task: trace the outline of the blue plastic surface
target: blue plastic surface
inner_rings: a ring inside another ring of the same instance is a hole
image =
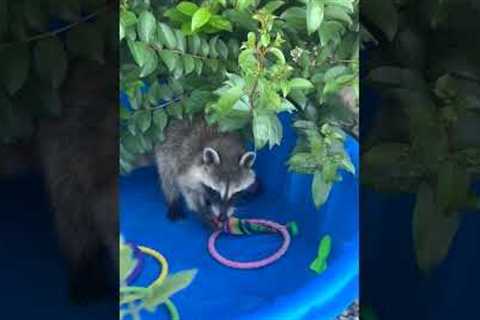
[[[183,319],[194,320],[240,319],[333,320],[358,296],[359,251],[358,230],[358,180],[354,175],[344,173],[342,182],[336,184],[326,205],[318,211],[313,205],[310,188],[311,176],[288,173],[285,162],[295,142],[295,134],[289,124],[289,115],[282,115],[281,119],[284,126],[285,142],[271,151],[263,150],[257,156],[256,170],[264,189],[259,196],[238,209],[238,216],[271,219],[281,223],[296,221],[299,227],[299,235],[294,238],[288,251],[279,261],[262,269],[252,270],[235,270],[221,265],[211,258],[207,250],[207,241],[209,234],[190,214],[187,219],[177,222],[170,222],[165,215],[166,208],[159,186],[155,168],[140,169],[120,179],[121,232],[127,240],[157,249],[168,259],[172,272],[193,268],[200,270],[191,286],[172,297]],[[272,234],[241,238],[221,237],[218,244],[219,251],[232,258],[245,261],[263,257],[275,251],[281,240]],[[309,269],[309,264],[316,257],[319,241],[324,234],[330,234],[332,238],[332,250],[325,273],[318,275]],[[137,283],[145,285],[155,278],[158,268],[153,260],[147,258],[144,271]],[[347,148],[358,171],[358,143],[350,137],[347,142]],[[144,313],[144,319],[163,319],[158,315]],[[158,313],[169,319],[163,307]]]
[[[412,218],[416,195],[392,194],[383,194],[361,187],[361,247],[362,253],[361,266],[362,274],[361,299],[363,304],[373,307],[379,319],[399,320],[412,319],[431,319],[440,320],[463,319],[479,319],[477,304],[480,284],[480,232],[480,215],[476,213],[466,215],[459,229],[446,259],[433,273],[429,279],[422,277],[416,266],[412,234]],[[362,138],[371,128],[372,121],[381,102],[381,98],[378,93],[365,86],[361,86]],[[367,59],[367,54],[362,54],[362,60]],[[480,191],[478,181],[475,190]]]
[[[52,212],[48,207],[47,198],[41,180],[36,177],[27,176],[19,177],[14,180],[0,180],[0,252],[2,256],[0,266],[2,297],[1,296],[2,315],[4,319],[66,319],[73,320],[96,319],[118,319],[118,304],[106,301],[102,301],[86,306],[73,305],[68,299],[65,263],[58,248],[53,222]]]

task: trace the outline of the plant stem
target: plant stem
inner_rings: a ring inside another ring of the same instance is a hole
[[[77,21],[56,30],[39,34],[23,40],[14,42],[7,43],[0,45],[0,50],[17,45],[30,42],[47,38],[52,37],[58,34],[69,30],[80,24],[81,24],[99,15],[104,11],[110,8],[113,4],[107,4],[107,5],[82,18]]]

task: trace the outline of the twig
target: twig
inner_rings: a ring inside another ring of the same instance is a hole
[[[47,38],[52,37],[58,34],[69,30],[76,26],[85,22],[99,15],[104,11],[110,8],[112,4],[109,4],[96,11],[84,17],[77,21],[56,30],[39,34],[23,40],[19,41],[2,44],[0,46],[0,50],[17,45]]]

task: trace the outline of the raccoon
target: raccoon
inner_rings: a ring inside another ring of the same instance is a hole
[[[225,220],[234,214],[234,206],[237,198],[257,181],[253,167],[256,157],[256,153],[245,149],[241,136],[236,133],[221,133],[216,126],[208,126],[204,119],[198,116],[191,121],[187,120],[175,120],[166,128],[165,139],[155,150],[155,159],[163,191],[168,207],[167,215],[172,221],[185,217],[180,208],[180,201],[182,197],[189,209],[198,214],[201,219],[207,226],[215,228],[221,227]]]
[[[61,117],[39,121],[34,142],[38,159],[54,213],[56,227],[60,246],[67,260],[70,298],[75,302],[85,303],[97,298],[107,296],[114,301],[118,290],[115,286],[118,281],[118,225],[117,216],[118,136],[117,94],[116,83],[117,69],[115,64],[101,65],[97,63],[85,61],[77,61],[71,65],[62,93],[63,108]]]

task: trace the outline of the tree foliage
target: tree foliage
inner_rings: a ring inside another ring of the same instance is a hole
[[[473,7],[470,1],[423,1],[416,3],[409,1],[370,1],[362,2],[364,22],[371,32],[364,31],[365,39],[377,42],[369,51],[367,82],[382,94],[384,101],[379,111],[379,119],[363,141],[366,150],[362,156],[362,181],[380,191],[388,191],[416,193],[417,197],[412,223],[417,263],[420,269],[428,273],[445,259],[465,212],[480,209],[478,197],[473,191],[471,182],[480,174],[480,135],[478,130],[480,117],[480,65],[477,58],[480,51],[475,39],[478,29],[479,6]]]
[[[229,0],[183,1],[127,1],[122,1],[119,34],[121,46],[121,88],[125,94],[120,112],[122,121],[120,153],[122,173],[129,172],[137,155],[150,152],[154,146],[162,142],[165,129],[171,119],[190,119],[196,114],[202,114],[211,125],[217,124],[222,131],[239,131],[252,141],[256,149],[271,148],[282,143],[284,130],[278,115],[283,112],[292,113],[299,132],[298,145],[288,164],[291,170],[314,175],[312,187],[314,203],[319,206],[326,201],[332,183],[339,180],[336,169],[346,169],[353,172],[353,166],[343,146],[345,135],[344,130],[351,130],[357,125],[358,107],[358,59],[359,43],[358,2],[354,0],[309,0],[290,2],[281,1]]]
[[[69,64],[78,57],[103,62],[106,55],[113,53],[118,45],[112,22],[115,8],[103,0],[78,1],[74,0],[61,2],[53,1],[0,0],[0,143],[12,143],[29,139],[33,133],[35,121],[47,117],[60,117],[62,112],[61,89],[69,69]]]

